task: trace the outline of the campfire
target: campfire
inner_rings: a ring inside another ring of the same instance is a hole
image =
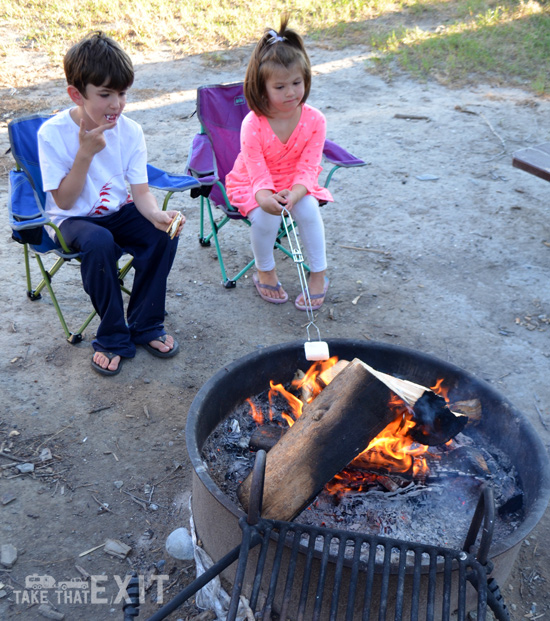
[[[219,429],[207,443],[204,453],[214,470],[220,468],[221,484],[246,510],[250,483],[250,469],[254,453],[259,447],[268,451],[264,491],[263,516],[367,532],[461,547],[483,481],[489,481],[495,492],[500,511],[496,534],[504,536],[514,529],[523,494],[506,456],[488,446],[485,439],[476,446],[476,426],[479,422],[481,406],[475,399],[450,403],[444,377],[427,387],[380,372],[358,359],[350,362],[333,357],[329,361],[314,363],[305,373],[299,372],[287,386],[271,380],[265,392],[248,398],[225,422],[226,430]],[[229,450],[225,461],[220,454],[220,446]]]
[[[384,451],[388,463],[358,468],[348,464],[326,478],[318,495],[292,520],[293,528],[333,527],[347,536],[393,538],[410,542],[406,549],[426,545],[462,550],[481,490],[493,490],[495,515],[492,541],[488,553],[496,583],[504,585],[522,543],[544,515],[550,495],[550,470],[546,449],[525,416],[493,386],[453,364],[415,350],[379,342],[349,339],[329,339],[329,351],[343,361],[358,358],[394,378],[405,378],[443,399],[448,410],[467,415],[467,425],[446,444],[415,446],[425,452],[412,456],[415,467],[424,458],[428,471],[396,471],[391,451]],[[292,387],[298,368],[307,373],[311,363],[305,360],[303,341],[261,348],[220,368],[197,393],[187,417],[186,444],[193,467],[192,511],[197,534],[206,552],[216,561],[225,556],[242,540],[239,520],[246,515],[236,493],[247,478],[258,452],[250,448],[253,437],[260,436],[271,445],[266,461],[294,434],[303,438],[304,417],[316,402],[318,407],[336,386],[340,406],[350,394],[337,385],[339,374],[310,401]],[[340,444],[354,438],[359,446],[355,458],[396,418],[395,412],[367,439],[358,438],[358,413],[352,409],[349,424],[327,436],[326,443],[313,448],[323,452],[323,461],[314,453],[303,464],[306,473],[331,461]],[[269,396],[270,384],[279,385],[302,402],[302,417],[298,417],[278,391]],[[426,578],[423,554],[420,568],[422,589],[413,585],[410,595],[419,594],[421,601],[434,583]],[[389,584],[399,586],[399,562],[389,555],[391,568]],[[361,475],[356,484],[347,474],[341,494],[334,487],[346,469]],[[387,415],[392,390],[380,390],[378,404]],[[309,562],[309,546],[299,541],[298,550],[299,562]],[[438,561],[435,578],[437,589],[445,582],[446,570]],[[385,574],[386,564],[376,560],[375,576]],[[330,569],[339,567],[337,553],[329,553]],[[330,409],[319,409],[317,414],[322,422]],[[297,477],[301,474],[289,463],[288,470]],[[254,420],[250,403],[254,404],[259,423]],[[281,492],[291,498],[293,490],[282,488]],[[451,579],[458,579],[459,569],[453,569]],[[232,582],[235,573],[228,570],[226,578]],[[282,417],[282,411],[293,420],[292,425]],[[373,592],[379,592],[379,584],[373,584]],[[284,542],[285,554],[292,548]],[[441,607],[442,599],[433,605]]]
[[[395,394],[390,397],[387,405],[394,419],[378,434],[358,456],[353,459],[342,475],[336,475],[335,480],[325,486],[339,495],[345,491],[346,472],[350,479],[350,490],[357,490],[357,469],[365,470],[365,478],[369,480],[366,470],[386,471],[396,473],[410,474],[414,479],[420,479],[428,475],[429,469],[426,457],[429,451],[429,446],[422,443],[419,420],[415,419],[415,411],[404,399]],[[295,422],[301,416],[304,405],[312,402],[315,398],[349,363],[334,356],[327,361],[319,362],[312,365],[306,373],[298,372],[288,391],[282,384],[270,383],[268,412],[264,412],[252,399],[247,399],[252,417],[259,427],[256,433],[251,437],[250,446],[254,449],[263,448],[269,450]],[[441,378],[434,386],[428,389],[439,396],[447,403],[445,387]],[[281,411],[277,411],[273,404],[279,395],[288,403]],[[459,424],[452,427],[450,420],[447,424],[447,432],[455,435],[463,427]],[[480,409],[471,403],[469,410],[474,414]],[[281,427],[276,422],[279,417],[284,421]]]

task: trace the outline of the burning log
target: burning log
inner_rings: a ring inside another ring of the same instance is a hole
[[[457,401],[451,404],[450,407],[453,412],[463,414],[467,416],[469,425],[475,425],[479,424],[482,418],[482,408],[479,399],[468,399],[470,400]]]
[[[362,361],[355,359],[345,367],[313,401],[304,406],[302,415],[269,452],[267,456],[262,515],[267,518],[286,520],[291,520],[312,501],[328,481],[349,464],[395,417],[395,413],[388,405],[394,393],[384,382],[380,381]],[[238,496],[243,506],[247,509],[251,480],[250,474],[238,488]]]
[[[368,370],[406,402],[413,410],[413,419],[417,425],[409,431],[409,436],[415,441],[421,444],[432,446],[446,443],[464,429],[467,423],[474,421],[479,422],[481,418],[481,405],[478,399],[456,402],[452,412],[447,406],[445,399],[429,389],[415,383],[380,372],[363,363]],[[341,359],[333,366],[319,376],[321,383],[325,386],[350,363]]]
[[[413,419],[416,424],[408,433],[415,441],[425,445],[439,445],[445,443],[462,431],[468,421],[468,416],[457,415],[450,411],[446,404],[445,399],[430,390],[426,390],[421,396],[413,405]]]
[[[452,412],[447,406],[445,400],[430,389],[414,383],[408,380],[404,380],[375,370],[369,366],[365,365],[371,373],[383,382],[409,405],[413,410],[413,419],[416,425],[407,432],[411,438],[420,444],[432,446],[446,443],[465,428],[469,417],[460,413]]]
[[[288,429],[278,426],[259,426],[252,434],[249,441],[249,448],[256,451],[262,449],[267,452],[279,441],[286,431]]]

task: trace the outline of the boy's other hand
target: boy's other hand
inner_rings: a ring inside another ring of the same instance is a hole
[[[153,222],[156,228],[162,230],[166,232],[167,228],[171,223],[174,218],[179,212],[175,210],[171,210],[163,211],[159,210],[153,215],[155,216]],[[186,220],[184,215],[181,214],[182,217],[179,225],[174,237],[178,237],[182,230]]]
[[[98,153],[105,148],[106,144],[104,133],[105,131],[113,128],[116,126],[116,122],[107,123],[99,126],[89,131],[86,130],[84,126],[84,122],[81,119],[79,133],[79,141],[81,149],[84,149],[88,154],[92,156]]]

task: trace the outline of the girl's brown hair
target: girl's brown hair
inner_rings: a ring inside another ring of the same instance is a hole
[[[256,46],[250,59],[247,69],[244,82],[244,94],[250,109],[259,115],[269,116],[269,105],[266,94],[266,81],[275,69],[283,67],[287,69],[296,63],[302,71],[304,82],[304,95],[300,103],[305,103],[309,94],[311,85],[311,65],[301,36],[293,30],[287,28],[288,22],[288,15],[282,15],[279,32],[267,28]]]

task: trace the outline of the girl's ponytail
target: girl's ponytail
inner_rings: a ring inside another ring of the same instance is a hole
[[[311,66],[302,37],[296,32],[288,27],[289,15],[285,13],[281,17],[279,32],[267,27],[255,48],[248,64],[244,82],[244,94],[250,108],[258,114],[267,116],[268,110],[268,104],[266,96],[265,83],[268,76],[278,67],[288,68],[296,63],[301,67],[304,80],[304,96],[301,103],[305,103],[309,94],[311,83]]]

